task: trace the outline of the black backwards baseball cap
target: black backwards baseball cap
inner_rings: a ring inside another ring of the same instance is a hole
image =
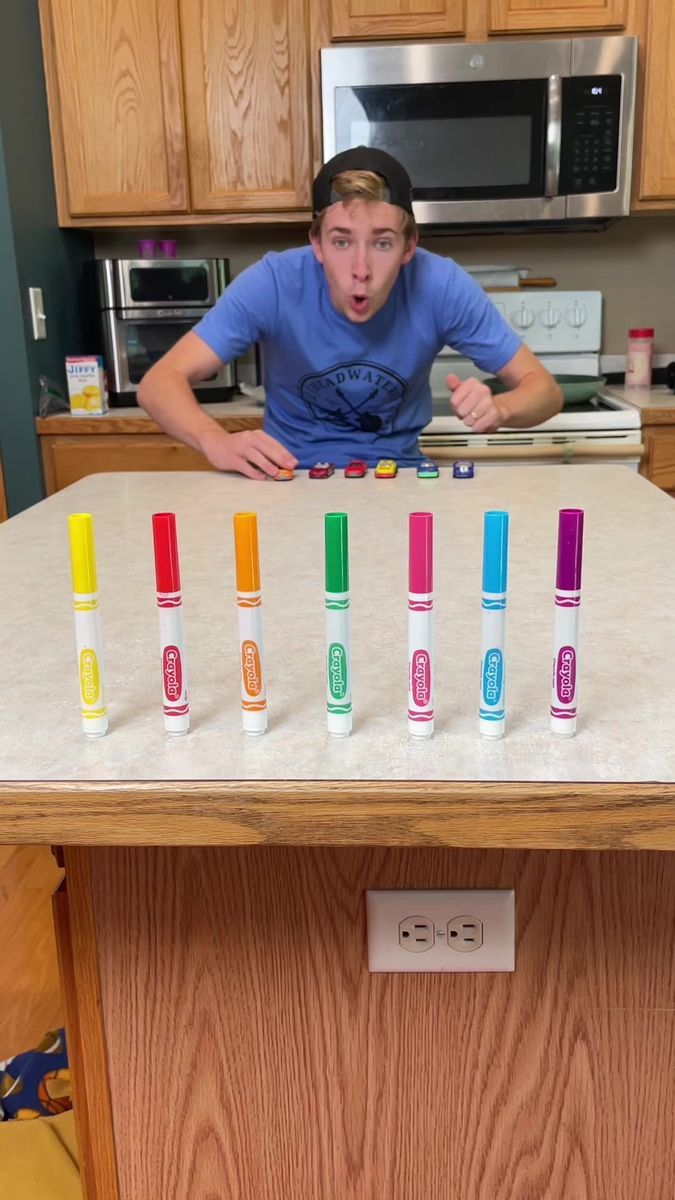
[[[341,152],[324,164],[314,180],[312,196],[314,216],[343,198],[332,190],[331,185],[333,178],[343,172],[357,170],[374,172],[383,178],[387,188],[382,200],[400,207],[409,213],[413,213],[412,200],[412,185],[408,173],[399,161],[384,151],[378,148],[361,145]]]

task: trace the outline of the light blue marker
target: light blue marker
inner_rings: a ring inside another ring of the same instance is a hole
[[[484,515],[483,563],[481,617],[481,678],[479,712],[479,727],[482,737],[502,738],[505,727],[505,626],[507,590],[509,513],[501,511],[488,511]]]

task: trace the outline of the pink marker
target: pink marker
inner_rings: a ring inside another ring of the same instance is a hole
[[[186,734],[190,726],[182,613],[182,603],[175,514],[168,512],[153,514],[152,519],[160,642],[164,721],[166,732],[176,735]]]
[[[430,737],[434,730],[433,679],[433,514],[424,512],[409,514],[409,572],[408,627],[409,664],[408,677],[408,731],[415,736]]]
[[[578,658],[578,633],[583,547],[584,513],[578,509],[564,509],[559,512],[555,609],[555,624],[550,719],[551,731],[559,736],[570,737],[576,733]]]

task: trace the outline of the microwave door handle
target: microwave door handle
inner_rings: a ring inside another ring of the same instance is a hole
[[[559,187],[561,144],[562,99],[562,83],[560,75],[552,75],[548,77],[547,98],[547,122],[545,168],[545,197],[551,198],[559,195]]]

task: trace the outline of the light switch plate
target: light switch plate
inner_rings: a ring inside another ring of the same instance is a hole
[[[42,340],[47,338],[46,318],[44,310],[43,292],[41,288],[31,287],[28,290],[32,329],[34,340]]]
[[[515,970],[515,895],[513,889],[424,890],[370,890],[366,891],[369,971],[374,972],[506,972]]]

